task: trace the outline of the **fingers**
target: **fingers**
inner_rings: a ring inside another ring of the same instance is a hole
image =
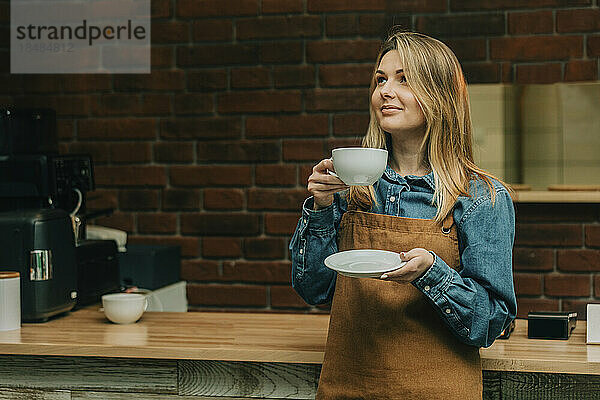
[[[329,159],[324,159],[319,162],[318,164],[313,167],[313,172],[314,172],[326,173],[326,170],[334,170],[333,162],[332,160],[328,158]]]

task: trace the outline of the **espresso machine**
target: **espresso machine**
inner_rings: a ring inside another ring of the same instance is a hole
[[[22,320],[30,322],[42,321],[70,310],[81,300],[89,302],[97,300],[102,294],[119,288],[118,266],[116,262],[116,246],[100,241],[85,241],[85,224],[89,217],[86,212],[86,193],[94,189],[93,167],[90,155],[62,155],[58,153],[58,143],[56,133],[56,115],[53,109],[0,109],[0,247],[0,266],[20,271],[21,287]]]

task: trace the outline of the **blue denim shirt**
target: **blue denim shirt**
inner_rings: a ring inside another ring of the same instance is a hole
[[[448,266],[444,260],[434,254],[434,264],[420,277],[411,283],[427,298],[454,334],[463,342],[477,347],[489,347],[516,316],[516,299],[513,286],[512,257],[515,223],[513,202],[508,192],[498,181],[493,181],[496,195],[492,206],[490,191],[482,180],[473,180],[471,184],[471,197],[459,197],[452,213],[457,227],[461,268],[458,272]],[[308,304],[322,304],[331,301],[335,290],[336,273],[324,265],[324,259],[337,251],[337,232],[343,213],[348,209],[345,197],[335,193],[332,206],[313,212],[313,197],[308,198],[304,203],[301,217],[289,245],[292,259],[292,286]],[[431,203],[435,187],[433,173],[421,177],[409,176],[402,177],[388,166],[383,175],[374,186],[378,204],[373,208],[375,213],[405,217],[428,219],[434,218],[437,210]],[[411,249],[397,249],[405,252]]]

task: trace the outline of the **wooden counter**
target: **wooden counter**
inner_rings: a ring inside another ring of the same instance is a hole
[[[183,396],[224,396],[307,399],[314,398],[324,351],[329,315],[242,313],[146,313],[138,323],[130,325],[117,325],[107,322],[102,313],[94,309],[84,309],[42,324],[24,324],[20,331],[0,332],[0,398],[22,398],[25,392],[29,397],[55,399],[121,399],[124,393],[135,393],[136,398],[158,399],[157,394],[169,394],[168,399],[179,399]],[[491,348],[481,350],[486,392],[484,398],[510,398],[511,390],[538,393],[535,398],[556,398],[564,389],[566,398],[600,398],[600,345],[585,345],[585,322],[580,322],[569,340],[534,340],[526,338],[526,320],[518,320],[515,330],[509,340],[497,340]],[[550,397],[541,392],[542,386]],[[494,397],[502,393],[506,397]]]

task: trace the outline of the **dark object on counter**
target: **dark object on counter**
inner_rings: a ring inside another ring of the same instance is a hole
[[[572,330],[576,327],[577,316],[577,312],[554,312],[549,311],[545,312],[528,312],[528,338],[537,339],[561,339],[566,340],[570,337]]]
[[[514,331],[515,326],[515,322],[516,321],[512,320],[507,328],[506,327],[498,338],[499,339],[507,339],[509,338],[511,333]]]
[[[121,282],[122,286],[136,286],[141,288],[154,290],[180,281],[180,246],[128,244],[126,253],[119,253],[119,263]]]
[[[58,145],[56,123],[56,113],[54,109],[32,108],[18,108],[12,107],[8,108],[0,109],[0,155],[35,154],[58,154]]]
[[[117,243],[113,240],[81,240],[76,247],[76,254],[78,275],[78,299],[75,308],[79,308],[100,301],[102,295],[112,292],[120,291],[121,286],[120,281],[118,260],[117,253]]]
[[[75,304],[77,296],[77,276],[74,236],[70,216],[65,211],[57,209],[40,209],[0,213],[0,241],[2,248],[0,252],[0,265],[19,272],[21,277],[21,305],[22,321],[29,322],[45,321],[50,317],[71,310]]]

